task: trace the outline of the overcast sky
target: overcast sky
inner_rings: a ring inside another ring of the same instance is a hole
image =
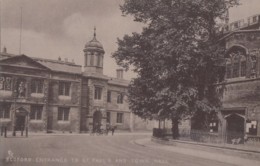
[[[29,56],[56,59],[60,56],[62,59],[67,58],[71,61],[73,59],[78,64],[82,65],[84,57],[83,49],[85,44],[93,38],[93,30],[95,25],[97,29],[97,39],[102,43],[105,50],[104,69],[104,74],[114,77],[116,68],[118,68],[115,62],[111,57],[111,53],[117,50],[116,38],[122,38],[124,34],[130,34],[133,32],[141,32],[142,28],[142,24],[133,22],[131,17],[123,17],[119,8],[119,4],[123,2],[123,0],[0,0],[2,5],[1,9],[2,17],[2,47],[7,46],[7,52],[15,54],[19,54],[19,41],[21,6],[23,11],[22,49],[22,53]],[[260,14],[260,0],[241,0],[242,5],[231,10],[230,11],[230,21],[236,20],[242,18],[255,14]],[[129,79],[133,76],[132,72],[125,75],[125,78]]]

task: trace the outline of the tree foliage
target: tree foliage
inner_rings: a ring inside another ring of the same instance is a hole
[[[134,16],[134,20],[146,24],[142,32],[124,36],[123,39],[118,39],[118,50],[112,55],[116,60],[118,64],[128,70],[131,65],[134,71],[139,75],[130,83],[129,94],[129,99],[130,107],[134,113],[144,118],[152,119],[154,114],[159,114],[161,118],[166,118],[178,120],[192,114],[198,110],[208,111],[219,105],[219,98],[213,86],[217,81],[223,79],[224,70],[222,65],[224,49],[216,42],[221,34],[217,29],[218,26],[217,21],[225,19],[227,9],[238,4],[238,0],[138,0],[125,0],[124,4],[120,7],[124,15],[130,15]]]

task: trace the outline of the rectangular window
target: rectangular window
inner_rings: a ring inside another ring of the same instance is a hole
[[[123,100],[124,96],[121,92],[121,94],[118,94],[117,101],[118,104],[123,104]]]
[[[101,100],[102,96],[102,88],[100,87],[95,87],[94,95],[94,99],[97,100]]]
[[[68,82],[59,82],[59,95],[66,96],[70,96],[70,83]]]
[[[246,75],[246,61],[242,61],[241,64],[241,77],[247,76]]]
[[[117,121],[115,122],[119,123],[123,123],[123,113],[117,113]]]
[[[111,116],[110,112],[108,112],[106,113],[107,117],[107,123],[110,123],[110,120]]]
[[[61,121],[68,121],[69,119],[69,115],[70,109],[65,107],[59,107],[58,110],[58,120]]]
[[[108,91],[107,94],[107,102],[111,102],[111,91]]]
[[[10,119],[10,106],[12,105],[4,103],[0,103],[0,119]]]
[[[0,76],[0,90],[12,91],[10,90],[12,90],[11,86],[12,88],[12,79],[13,78],[9,77]]]
[[[30,118],[32,120],[41,120],[42,118],[42,114],[43,106],[33,106],[31,107]]]
[[[37,80],[39,79],[35,80],[32,80],[31,87],[31,92],[34,93],[43,93],[43,80]]]

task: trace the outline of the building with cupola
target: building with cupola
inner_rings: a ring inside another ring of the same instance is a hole
[[[7,126],[8,131],[18,131],[26,128],[30,131],[41,132],[85,132],[90,131],[97,126],[113,125],[122,130],[148,130],[152,128],[152,124],[139,118],[132,114],[129,108],[127,100],[127,93],[129,82],[123,78],[123,69],[115,70],[117,77],[109,77],[103,74],[103,66],[105,51],[102,45],[97,39],[96,32],[94,32],[93,39],[86,44],[83,50],[84,54],[84,64],[80,65],[70,62],[66,58],[63,62],[60,57],[56,60],[32,57],[25,55],[16,55],[8,53],[6,47],[0,54],[0,126]]]

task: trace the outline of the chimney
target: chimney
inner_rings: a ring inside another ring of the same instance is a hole
[[[3,49],[3,53],[7,53],[7,48],[5,46]]]
[[[117,74],[117,78],[119,79],[123,79],[123,69],[118,69],[116,70]]]
[[[61,61],[61,57],[59,55],[58,60],[59,61]]]

